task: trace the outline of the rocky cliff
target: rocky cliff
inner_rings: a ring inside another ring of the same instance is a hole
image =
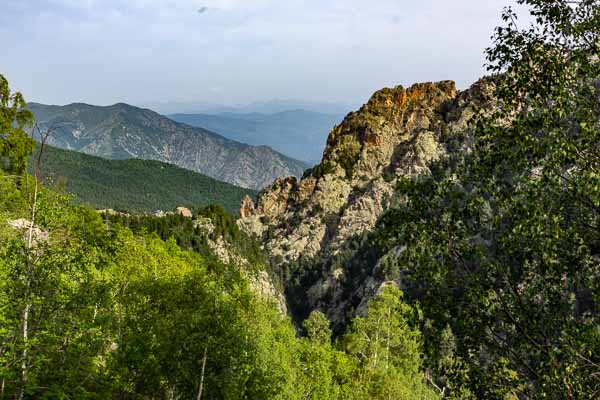
[[[474,115],[486,98],[487,84],[480,81],[464,92],[458,92],[453,81],[442,82],[416,84],[407,89],[400,87],[380,90],[358,111],[349,114],[329,135],[321,164],[306,172],[300,181],[292,177],[278,179],[259,195],[257,204],[244,203],[239,224],[244,230],[260,237],[273,262],[287,279],[286,289],[290,306],[295,316],[301,319],[311,310],[318,309],[325,311],[334,324],[341,324],[358,309],[382,284],[373,272],[381,260],[362,260],[366,255],[361,251],[368,234],[385,211],[402,199],[394,194],[398,179],[430,173],[431,166],[445,159],[453,152],[468,152],[472,142],[469,126]],[[356,274],[357,263],[366,273]],[[361,281],[348,284],[359,276]]]

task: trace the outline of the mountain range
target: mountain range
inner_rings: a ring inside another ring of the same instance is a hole
[[[176,121],[217,132],[230,139],[253,145],[266,145],[282,153],[315,165],[321,159],[327,136],[330,130],[343,119],[344,114],[329,114],[301,109],[295,109],[270,114],[262,113],[234,113],[230,112],[214,114],[172,114],[167,116]]]
[[[360,104],[357,103],[341,102],[314,101],[291,99],[273,99],[269,100],[253,102],[245,105],[225,105],[214,102],[195,101],[179,102],[150,102],[141,104],[143,107],[152,109],[162,114],[191,113],[191,114],[200,113],[208,114],[229,113],[246,114],[251,113],[272,114],[292,110],[300,109],[315,112],[329,114],[340,114],[344,115],[353,110]]]
[[[63,106],[47,105],[29,102],[29,106],[43,130],[53,128],[47,143],[56,147],[77,151],[104,158],[117,160],[134,158],[166,162],[245,188],[260,189],[271,183],[275,179],[282,176],[301,176],[308,164],[283,155],[266,146],[253,146],[228,139],[208,130],[176,122],[153,111],[121,103],[110,106],[96,106],[80,103],[75,103]]]
[[[237,214],[241,200],[246,196],[254,197],[256,192],[216,180],[201,174],[159,161],[134,159],[120,160],[109,160],[78,152],[45,146],[42,156],[41,170],[44,183],[49,186],[62,185],[67,192],[75,195],[77,201],[99,209],[112,209],[129,212],[152,212],[158,210],[171,210],[180,206],[195,208],[218,204],[233,215]],[[38,145],[29,163],[31,170],[35,164],[33,160],[39,154],[40,146]]]

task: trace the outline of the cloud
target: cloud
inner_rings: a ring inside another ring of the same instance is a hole
[[[379,0],[371,2],[351,0],[4,0],[0,14],[0,35],[3,39],[3,57],[0,68],[27,93],[39,100],[59,103],[80,100],[92,102],[168,100],[209,100],[214,87],[231,97],[231,102],[237,103],[275,97],[302,97],[327,100],[363,99],[381,86],[424,80],[455,78],[464,86],[482,74],[483,50],[487,44],[505,0],[421,0]]]

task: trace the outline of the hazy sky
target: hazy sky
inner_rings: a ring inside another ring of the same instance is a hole
[[[453,79],[463,88],[484,74],[484,48],[489,45],[493,29],[500,21],[500,12],[509,0],[179,0],[0,0],[0,73],[4,74],[15,89],[21,90],[28,100],[58,104],[80,101],[96,104],[109,104],[121,101],[135,104],[162,101],[207,101],[225,104],[238,104],[273,98],[337,101],[355,103],[365,101],[373,91],[386,86],[407,85],[417,81]]]

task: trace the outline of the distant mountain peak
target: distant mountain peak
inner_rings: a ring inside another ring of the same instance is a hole
[[[284,156],[268,147],[258,148],[228,139],[208,130],[179,123],[148,109],[144,109],[124,103],[117,103],[110,106],[95,106],[82,103],[74,103],[64,106],[48,106],[37,103],[30,103],[29,107],[36,116],[37,121],[43,124],[60,123],[49,144],[62,148],[74,150],[110,159],[124,159],[133,158],[148,159],[166,162],[201,173],[217,179],[243,187],[254,189],[260,189],[277,177],[291,175],[300,176],[307,165],[300,161]]]
[[[254,145],[267,145],[286,155],[309,162],[321,159],[328,132],[343,119],[344,115],[327,114],[304,110],[287,110],[272,114],[254,113],[234,113],[230,112],[214,114],[176,114],[168,116],[177,121],[198,127],[202,127],[219,133],[231,139]]]
[[[217,114],[222,113],[249,114],[253,113],[270,114],[292,110],[305,110],[319,113],[330,114],[346,114],[357,106],[357,103],[316,101],[292,99],[269,99],[271,100],[258,101],[243,105],[225,105],[207,102],[198,101],[180,102],[154,102],[144,103],[143,106],[156,110],[162,114]]]

